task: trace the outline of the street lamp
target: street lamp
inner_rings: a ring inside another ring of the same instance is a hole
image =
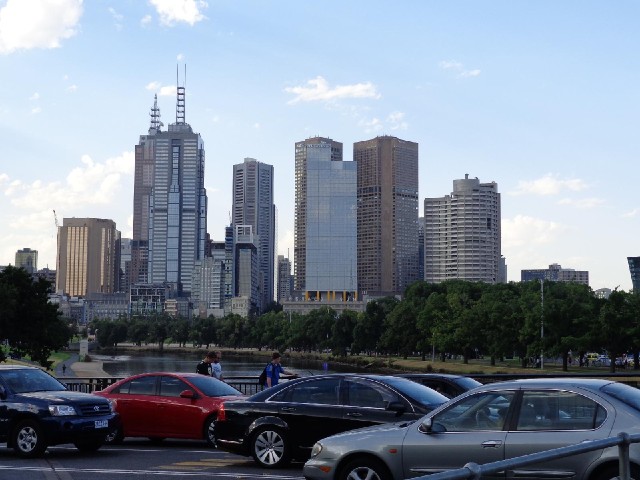
[[[544,348],[543,344],[544,338],[544,297],[543,280],[544,279],[540,278],[540,285],[541,291],[540,289],[541,301],[541,318],[540,322],[541,328],[541,370],[545,369],[544,368]]]

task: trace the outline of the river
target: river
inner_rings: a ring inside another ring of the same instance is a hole
[[[195,372],[196,365],[201,359],[201,354],[195,353],[187,353],[167,352],[161,353],[144,351],[146,352],[129,352],[121,354],[109,355],[91,354],[92,358],[103,362],[103,370],[112,376],[121,378],[140,373],[158,371],[185,372]],[[258,376],[268,361],[268,357],[226,355],[223,351],[221,363],[224,377],[245,376]],[[357,367],[338,364],[328,361],[287,358],[282,358],[282,365],[288,371],[304,376],[358,370]]]

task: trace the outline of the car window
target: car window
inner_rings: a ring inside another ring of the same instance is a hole
[[[606,411],[596,402],[577,393],[564,391],[530,391],[524,392],[517,424],[517,430],[580,430],[597,428],[606,419]]]
[[[434,431],[461,432],[483,430],[503,430],[506,416],[514,397],[514,392],[484,392],[465,397],[433,417]],[[434,427],[438,424],[437,429]]]
[[[228,384],[215,378],[203,375],[198,375],[187,378],[192,383],[205,395],[209,397],[236,396],[243,395],[240,391]]]
[[[404,395],[418,402],[422,405],[433,408],[446,402],[449,399],[444,395],[415,381],[400,377],[386,376],[384,378],[384,382]]]
[[[53,377],[39,369],[34,368],[9,370],[0,372],[2,378],[14,393],[23,393],[39,391],[62,391],[66,390],[65,386]]]
[[[298,383],[272,397],[271,401],[280,401],[302,403],[333,405],[339,405],[339,396],[340,378],[322,378],[324,379],[311,380]]]
[[[156,376],[145,376],[143,377],[136,378],[122,385],[120,389],[120,393],[127,394],[150,395],[156,395]]]
[[[351,379],[346,382],[347,388],[347,404],[352,406],[376,408],[384,409],[391,402],[402,401],[396,393],[375,382],[364,379]]]
[[[166,376],[162,376],[160,380],[160,396],[171,397],[179,397],[181,392],[190,389],[188,385],[180,379],[175,377]]]

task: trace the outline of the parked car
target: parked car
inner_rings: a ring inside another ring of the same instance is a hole
[[[368,428],[336,435],[321,440],[314,445],[311,458],[304,466],[303,473],[307,480],[392,480],[397,480],[460,468],[470,461],[482,464],[587,441],[615,436],[621,432],[640,433],[640,390],[621,383],[595,379],[550,378],[507,381],[485,385],[461,395],[417,421]],[[517,468],[507,472],[507,478],[569,478],[577,480],[610,480],[618,475],[618,453],[617,446],[592,452]],[[640,478],[640,444],[630,444],[631,478]]]
[[[371,425],[406,420],[415,420],[447,401],[446,397],[429,388],[407,379],[393,376],[345,374],[332,374],[300,378],[266,389],[242,401],[225,401],[219,411],[216,427],[217,444],[220,449],[251,457],[264,468],[282,467],[292,459],[307,460],[315,442],[324,437],[348,430]]]
[[[118,427],[119,419],[108,400],[85,393],[68,391],[63,384],[40,368],[20,365],[0,365],[0,441],[5,443],[23,457],[36,457],[42,454],[49,446],[66,443],[73,443],[78,450],[85,452],[96,451],[101,447],[108,432]]]
[[[119,381],[103,390],[94,392],[95,395],[109,399],[121,417],[121,428],[110,432],[105,439],[106,443],[119,443],[126,437],[146,437],[154,441],[160,441],[166,438],[174,438],[204,440],[211,446],[215,446],[215,423],[219,407],[223,400],[244,398],[241,392],[229,385],[215,378],[195,373],[182,373],[155,372],[135,375]]]
[[[440,373],[406,373],[404,374],[398,374],[398,376],[412,380],[433,389],[449,398],[453,398],[467,391],[482,385],[483,384],[476,380],[466,376]]]

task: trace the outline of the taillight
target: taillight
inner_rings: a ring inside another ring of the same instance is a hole
[[[219,406],[217,417],[217,421],[225,421],[226,419],[226,414],[223,403],[222,402]]]

